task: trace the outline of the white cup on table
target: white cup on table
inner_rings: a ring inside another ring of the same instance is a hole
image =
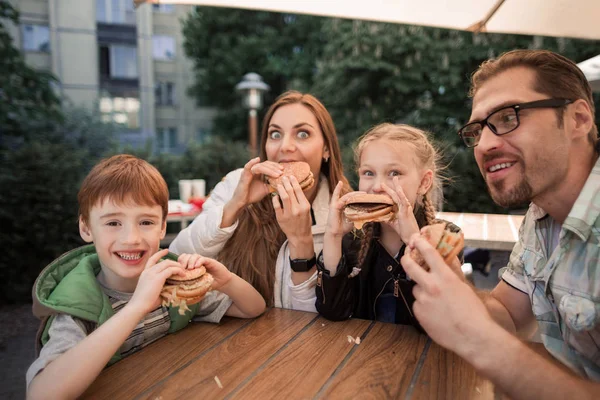
[[[195,198],[204,198],[205,196],[206,187],[206,183],[204,179],[195,179],[193,180],[192,181],[192,196]]]
[[[182,202],[187,203],[189,202],[189,200],[192,196],[192,180],[179,180],[179,188],[180,198]]]

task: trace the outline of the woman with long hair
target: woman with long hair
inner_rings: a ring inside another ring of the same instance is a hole
[[[268,305],[315,312],[315,291],[316,277],[315,256],[322,248],[331,195],[340,180],[343,184],[343,192],[350,191],[349,185],[343,174],[342,158],[335,128],[331,116],[321,102],[312,95],[290,91],[281,95],[267,111],[262,125],[260,157],[251,160],[242,168],[231,172],[216,186],[203,206],[203,212],[185,229],[180,232],[170,246],[170,250],[176,253],[195,253],[219,259],[234,273],[250,283],[261,293]],[[303,192],[297,180],[284,178],[284,183],[279,188],[276,196],[270,196],[265,177],[278,177],[281,173],[281,162],[303,161],[308,163],[315,179],[315,185]]]

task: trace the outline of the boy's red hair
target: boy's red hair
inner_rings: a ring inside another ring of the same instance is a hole
[[[103,160],[95,166],[85,178],[78,193],[79,215],[83,222],[88,223],[91,209],[108,198],[117,203],[122,204],[130,201],[136,204],[151,206],[159,205],[162,209],[164,222],[168,213],[169,192],[166,182],[158,170],[147,162],[132,155],[120,154]]]

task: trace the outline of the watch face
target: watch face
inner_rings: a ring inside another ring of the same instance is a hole
[[[316,258],[314,255],[312,258],[308,260],[304,259],[293,259],[295,260],[290,259],[290,265],[293,271],[298,272],[305,272],[309,271],[312,267],[316,265]]]

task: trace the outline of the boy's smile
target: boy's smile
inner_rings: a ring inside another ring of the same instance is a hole
[[[165,236],[166,224],[162,217],[162,208],[157,205],[153,206],[139,205],[135,204],[131,201],[127,201],[123,204],[117,204],[110,200],[106,199],[91,209],[88,224],[80,220],[80,232],[83,239],[89,242],[93,241],[99,258],[102,270],[99,276],[99,280],[110,288],[126,292],[134,292],[139,276],[144,269],[149,257],[158,251],[161,239]]]

